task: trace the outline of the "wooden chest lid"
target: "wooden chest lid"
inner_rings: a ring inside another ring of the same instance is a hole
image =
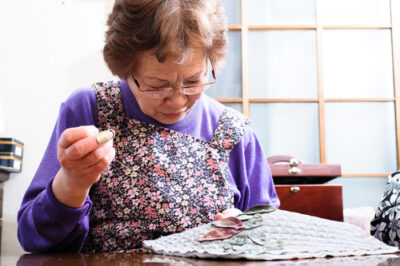
[[[275,184],[320,184],[328,182],[328,181],[341,176],[341,168],[339,164],[308,164],[304,163],[300,160],[288,155],[275,155],[267,158],[273,179]]]

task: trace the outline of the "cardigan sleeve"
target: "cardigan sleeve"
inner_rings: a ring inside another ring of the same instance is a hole
[[[394,246],[400,247],[400,170],[389,175],[386,187],[382,199],[379,204],[374,217],[371,223],[371,235],[382,241],[387,244]]]
[[[72,208],[64,205],[55,198],[51,189],[53,180],[60,167],[57,156],[57,142],[63,131],[68,128],[84,125],[95,125],[94,116],[97,112],[93,90],[87,89],[82,89],[73,94],[61,105],[57,121],[50,140],[41,162],[23,198],[18,214],[18,238],[24,250],[35,253],[52,252],[79,252],[81,249],[89,229],[89,215],[92,204],[88,196],[83,206],[79,208]],[[79,115],[75,114],[79,111]]]
[[[229,162],[230,174],[229,178],[233,189],[235,199],[234,200],[235,207],[241,210],[245,210],[250,207],[257,204],[267,204],[275,207],[279,207],[280,203],[276,193],[272,176],[267,161],[267,159],[263,152],[260,144],[253,129],[249,128],[239,142],[231,152]]]

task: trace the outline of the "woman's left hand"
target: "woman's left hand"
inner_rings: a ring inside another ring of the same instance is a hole
[[[233,216],[234,217],[238,216],[241,212],[242,213],[239,209],[234,208],[230,208],[230,209],[225,210],[221,213],[217,213],[217,214],[214,219],[215,221],[218,220]]]

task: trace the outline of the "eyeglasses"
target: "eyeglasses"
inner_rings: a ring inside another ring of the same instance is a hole
[[[203,80],[200,80],[190,84],[191,85],[185,85],[178,87],[170,85],[164,86],[160,88],[155,88],[148,86],[140,86],[137,80],[131,72],[131,75],[139,91],[143,93],[147,96],[151,98],[161,98],[168,97],[173,94],[174,90],[180,88],[185,95],[194,95],[199,94],[203,92],[208,89],[208,85],[212,84],[216,82],[216,77],[213,64],[209,59],[211,66],[212,80],[208,82],[203,83]],[[141,85],[146,85],[145,83]],[[209,76],[208,74],[207,72],[207,76]]]

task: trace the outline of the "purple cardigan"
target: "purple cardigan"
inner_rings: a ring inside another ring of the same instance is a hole
[[[22,246],[26,251],[35,252],[80,252],[89,229],[89,216],[92,203],[89,197],[81,208],[72,208],[64,205],[57,201],[52,192],[51,186],[53,179],[60,168],[57,156],[57,142],[63,131],[67,128],[85,125],[97,125],[98,115],[96,100],[93,88],[84,88],[76,91],[61,105],[59,116],[49,143],[39,167],[31,183],[24,196],[18,215],[18,238]],[[235,207],[244,210],[256,204],[269,204],[279,208],[280,201],[277,197],[268,164],[253,130],[249,129],[230,154],[228,179],[232,187]],[[164,125],[149,117],[142,112],[126,81],[121,81],[121,91],[126,114],[130,118],[158,125],[205,140],[211,140],[212,136],[224,107],[223,105],[205,95],[200,98],[186,117],[171,125]]]

